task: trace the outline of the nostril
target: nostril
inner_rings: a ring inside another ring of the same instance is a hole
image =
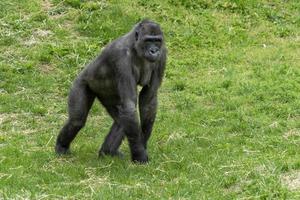
[[[158,50],[155,48],[151,48],[150,51],[151,54],[156,54]]]

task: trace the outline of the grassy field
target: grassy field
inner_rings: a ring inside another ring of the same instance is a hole
[[[226,0],[218,1],[208,0],[98,1],[64,0],[0,0],[0,199],[300,199],[300,0]],[[98,159],[97,152],[112,122],[98,102],[93,107],[86,126],[73,143],[71,156],[57,157],[53,150],[55,139],[66,118],[66,101],[69,88],[74,78],[91,59],[95,57],[108,42],[129,31],[136,22],[145,17],[150,18],[160,23],[165,33],[169,54],[165,78],[159,94],[159,109],[157,119],[149,146],[150,162],[147,166],[131,164],[127,142],[120,147],[126,156],[124,160],[109,157]]]

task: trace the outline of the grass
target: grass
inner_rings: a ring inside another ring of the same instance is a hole
[[[209,0],[127,1],[35,0],[0,0],[0,169],[0,199],[279,199],[300,199],[300,193],[300,56],[300,2],[296,0],[283,1],[253,0],[229,0],[215,1]],[[127,143],[121,146],[127,157],[123,160],[108,157],[98,160],[97,152],[112,122],[101,106],[96,103],[93,107],[86,126],[74,141],[71,156],[57,157],[53,151],[55,139],[66,118],[66,101],[69,88],[73,80],[83,67],[98,54],[107,43],[130,30],[135,23],[146,16],[160,23],[165,33],[169,53],[166,74],[159,95],[159,109],[157,119],[149,145],[150,163],[144,166],[134,165],[130,161]]]

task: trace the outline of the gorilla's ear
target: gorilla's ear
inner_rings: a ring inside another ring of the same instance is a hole
[[[136,30],[135,33],[135,39],[137,42],[139,35],[139,30]]]
[[[143,21],[139,22],[136,26],[135,31],[135,39],[137,42],[140,33],[143,26]]]

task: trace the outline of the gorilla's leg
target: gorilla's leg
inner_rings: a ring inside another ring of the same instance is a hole
[[[112,127],[110,132],[106,138],[104,143],[101,148],[99,154],[105,154],[116,155],[120,154],[117,150],[126,134],[128,140],[131,152],[131,156],[133,161],[143,163],[148,161],[147,153],[142,142],[142,138],[141,131],[138,121],[137,114],[135,109],[136,105],[133,101],[128,101],[122,105],[114,106],[108,106],[103,104],[107,110],[114,120],[114,123]]]
[[[79,131],[85,124],[88,113],[93,103],[95,96],[89,89],[86,84],[82,83],[80,80],[76,80],[70,92],[68,102],[68,112],[69,116],[67,121],[64,126],[61,130],[57,138],[56,145],[55,149],[58,154],[64,154],[68,152],[70,144],[75,137]]]
[[[99,156],[103,155],[107,155],[123,157],[123,154],[118,150],[124,138],[125,134],[122,127],[121,127],[115,122],[114,122],[110,130],[110,131],[106,137],[104,143],[103,143],[99,152]]]
[[[147,152],[143,144],[142,139],[141,128],[139,122],[138,115],[137,117],[136,105],[134,101],[128,100],[130,101],[125,102],[120,106],[118,119],[117,121],[123,128],[129,143],[130,151],[131,149],[131,155],[132,161],[140,163],[144,163],[148,162],[148,157]]]
[[[155,90],[151,90],[149,87],[145,86],[141,91],[139,97],[139,104],[140,116],[143,140],[144,147],[147,149],[147,142],[150,137],[155,119],[156,118],[157,104],[157,91]]]
[[[116,120],[118,116],[118,109],[115,107],[109,106],[105,106],[107,110],[107,111],[110,115],[113,118],[114,122],[110,130],[110,131],[106,137],[104,143],[103,143],[99,152],[99,156],[104,155],[118,156],[123,157],[123,154],[120,152],[118,150],[121,144],[123,139],[124,139],[125,135],[123,128],[116,122]]]

